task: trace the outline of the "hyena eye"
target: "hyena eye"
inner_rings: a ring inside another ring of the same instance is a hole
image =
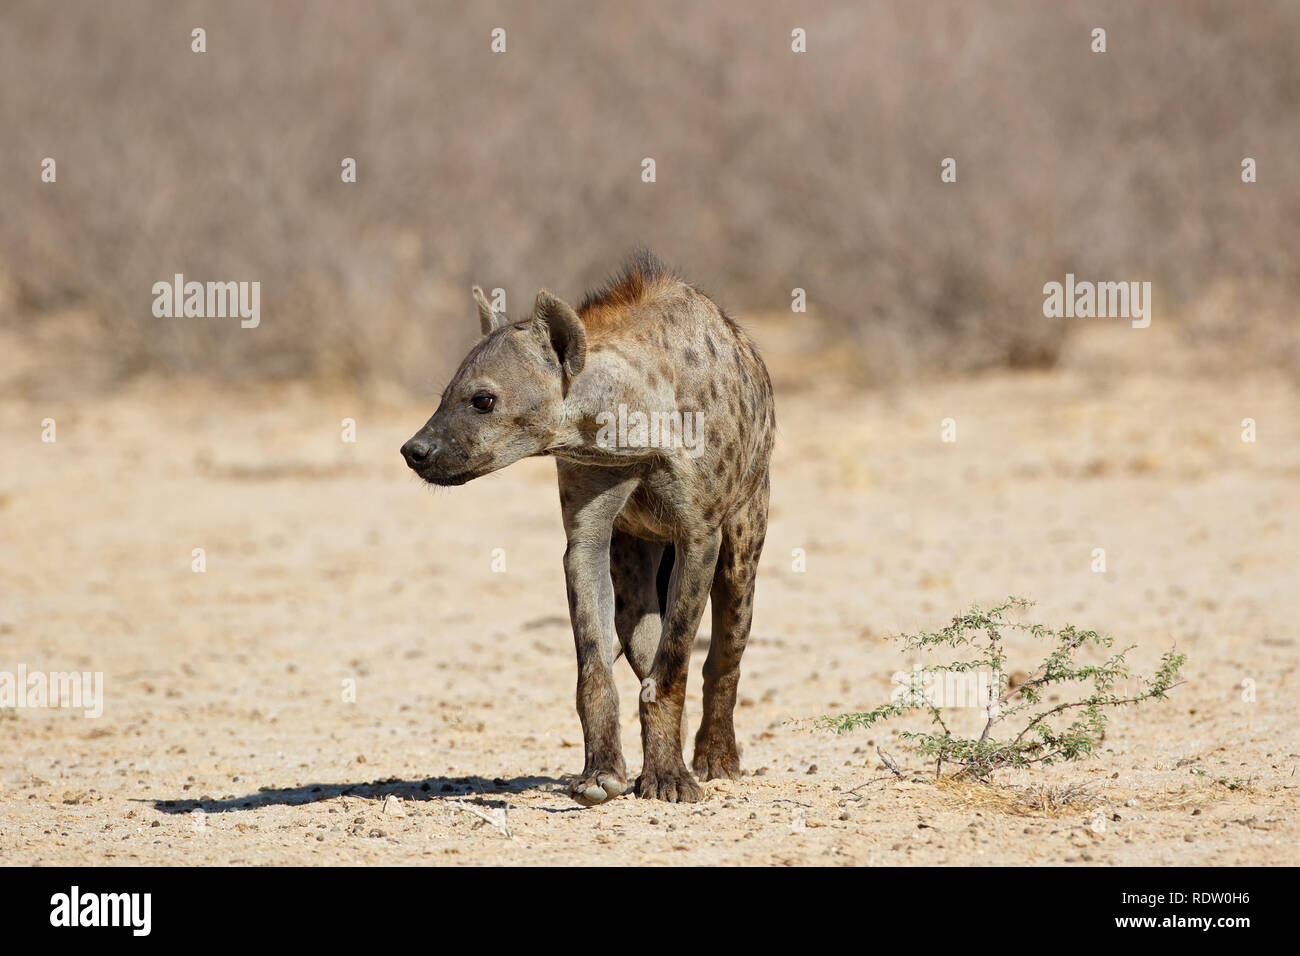
[[[491,412],[495,404],[495,397],[491,395],[479,395],[474,397],[471,401],[472,406],[478,411],[484,413]]]

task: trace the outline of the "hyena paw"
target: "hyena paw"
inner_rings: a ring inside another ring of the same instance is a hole
[[[623,776],[613,771],[597,771],[589,773],[585,772],[572,782],[569,787],[569,794],[579,803],[589,806],[596,805],[613,799],[624,793],[627,788],[627,783]]]
[[[649,766],[644,767],[641,775],[636,782],[637,796],[644,799],[656,799],[671,802],[682,802],[691,803],[703,801],[706,792],[694,779],[684,765],[675,769],[659,769]]]
[[[701,745],[697,743],[693,761],[693,768],[697,777],[704,781],[715,779],[738,779],[741,775],[740,762],[735,747]]]

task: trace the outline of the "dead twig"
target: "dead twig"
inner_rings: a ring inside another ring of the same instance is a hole
[[[498,833],[508,839],[512,839],[512,834],[509,828],[507,815],[508,807],[504,807],[499,810],[499,815],[495,812],[489,812],[468,801],[457,801],[448,805],[454,810],[471,813],[493,827]]]
[[[884,765],[896,776],[901,778],[903,774],[892,757],[886,753],[877,746],[877,753]]]

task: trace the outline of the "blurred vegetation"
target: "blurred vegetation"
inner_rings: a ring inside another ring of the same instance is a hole
[[[1243,362],[1295,362],[1300,133],[1300,3],[1184,0],[1176,4],[995,2],[741,3],[421,2],[6,2],[0,12],[0,109],[4,182],[0,219],[0,329],[41,349],[26,388],[113,384],[144,370],[230,379],[311,376],[427,388],[447,374],[477,329],[468,286],[505,287],[514,314],[544,285],[574,300],[636,244],[648,245],[736,313],[788,313],[792,287],[807,289],[810,321],[854,354],[853,375],[866,383],[925,373],[1052,364],[1071,322],[1042,317],[1042,284],[1073,272],[1081,278],[1153,281],[1157,324],[1178,321],[1186,334]],[[261,281],[262,325],[153,318],[151,284],[180,272],[190,279]],[[42,157],[58,160],[57,185],[39,182]],[[958,183],[940,183],[940,160],[957,158]],[[1255,186],[1239,180],[1244,155],[1260,163]],[[342,157],[358,160],[358,183],[340,183]],[[1090,53],[1090,30],[1108,30],[1108,53]],[[207,29],[207,53],[190,52],[192,27]],[[492,28],[507,29],[507,53],[489,51]],[[790,52],[792,28],[807,30],[808,53]],[[658,182],[641,182],[642,158],[655,158]]]

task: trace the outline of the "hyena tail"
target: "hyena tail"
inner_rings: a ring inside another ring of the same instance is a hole
[[[667,597],[671,573],[675,562],[675,546],[670,543],[665,546],[657,571],[656,584],[660,614],[665,614],[667,609]]]

